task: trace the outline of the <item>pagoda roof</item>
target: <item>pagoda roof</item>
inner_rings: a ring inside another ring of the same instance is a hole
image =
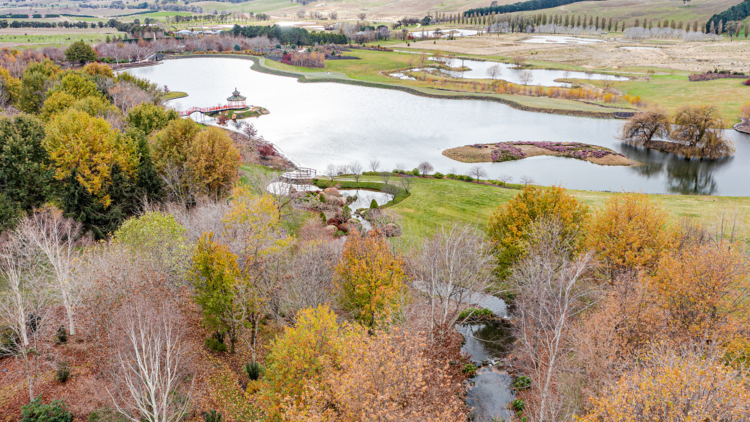
[[[246,100],[246,97],[240,95],[239,91],[235,88],[234,92],[233,92],[231,97],[227,98],[227,101],[242,101]]]

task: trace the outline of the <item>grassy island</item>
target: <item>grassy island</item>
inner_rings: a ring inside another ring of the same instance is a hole
[[[235,110],[230,110],[211,113],[210,116],[213,117],[223,116],[229,119],[243,119],[253,117],[257,117],[263,115],[269,114],[268,110],[262,107],[255,107],[251,108],[247,108]]]
[[[601,165],[626,166],[637,164],[623,155],[610,149],[594,145],[572,142],[549,142],[545,141],[539,142],[513,141],[515,142],[503,142],[495,144],[477,144],[448,149],[443,151],[444,155],[454,160],[467,163],[512,161],[535,156],[548,155],[579,159]]]

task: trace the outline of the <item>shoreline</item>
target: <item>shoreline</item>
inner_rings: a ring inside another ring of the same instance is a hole
[[[597,112],[578,110],[555,109],[527,106],[508,99],[481,94],[474,95],[436,88],[429,88],[438,91],[443,91],[455,93],[454,95],[425,92],[409,86],[395,85],[349,79],[329,78],[325,77],[319,78],[310,78],[304,74],[274,69],[261,64],[260,60],[265,58],[249,55],[221,54],[187,54],[185,55],[173,55],[165,56],[163,60],[174,60],[194,58],[230,58],[253,61],[251,69],[262,73],[295,78],[301,83],[309,83],[330,82],[376,88],[397,90],[421,97],[456,100],[473,100],[497,102],[518,110],[541,113],[608,119],[628,119],[630,113],[616,112]]]
[[[584,147],[600,151],[606,151],[610,153],[602,157],[594,157],[578,158],[562,152],[555,151],[539,146],[537,142],[532,142],[515,144],[511,143],[502,142],[497,144],[482,144],[468,145],[447,149],[442,152],[443,155],[453,160],[465,163],[500,163],[506,161],[517,161],[536,156],[548,156],[568,158],[584,161],[603,166],[637,166],[639,163],[629,159],[621,154],[607,148],[594,145],[582,144]],[[493,161],[492,157],[493,147],[499,144],[503,144],[521,151],[525,155],[519,158],[514,158],[510,157],[506,160]],[[564,145],[569,143],[560,143]]]

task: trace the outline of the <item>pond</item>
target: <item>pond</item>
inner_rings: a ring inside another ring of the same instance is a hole
[[[486,163],[482,165],[490,179],[509,174],[516,181],[526,175],[542,186],[558,184],[571,189],[641,191],[647,193],[693,193],[750,196],[750,185],[746,182],[750,176],[750,136],[728,131],[737,149],[735,157],[715,162],[686,161],[653,151],[647,152],[625,146],[616,137],[624,121],[566,116],[521,111],[496,102],[426,98],[398,91],[334,83],[298,83],[296,79],[251,71],[251,61],[229,58],[193,58],[167,61],[156,66],[133,69],[132,73],[174,90],[187,92],[189,96],[169,102],[178,109],[223,104],[236,86],[249,103],[267,108],[271,113],[251,120],[262,135],[298,164],[323,171],[329,164],[344,165],[358,160],[369,171],[368,160],[378,158],[382,169],[395,169],[398,163],[410,170],[423,161],[429,161],[437,171],[467,174],[473,164],[456,162],[442,155],[443,150],[467,144],[522,140],[539,141],[582,142],[610,148],[647,165],[635,167],[616,167],[600,166],[580,160],[543,156],[502,163]]]
[[[351,204],[349,206],[352,211],[362,208],[369,208],[373,199],[380,206],[384,205],[393,199],[392,195],[384,192],[352,189],[342,189],[338,191],[344,196],[348,197],[356,195],[358,199]]]
[[[463,60],[459,59],[440,59],[430,58],[430,60],[436,60],[454,68],[461,68],[463,65],[471,69],[467,71],[442,71],[455,78],[476,79],[492,79],[488,74],[488,69],[494,66],[499,66],[500,74],[494,79],[500,79],[517,84],[524,84],[521,80],[521,72],[526,69],[518,68],[514,65],[510,64],[488,61]],[[539,69],[527,69],[531,72],[533,79],[528,85],[557,86],[562,86],[567,87],[571,85],[563,82],[556,82],[557,79],[569,78],[574,79],[587,79],[620,81],[629,80],[625,77],[596,73],[586,74],[585,72]]]

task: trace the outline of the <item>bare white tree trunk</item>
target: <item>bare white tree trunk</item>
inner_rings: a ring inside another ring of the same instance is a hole
[[[116,410],[132,422],[146,420],[154,422],[171,422],[180,421],[187,411],[192,390],[192,380],[186,387],[188,374],[186,351],[174,319],[166,310],[159,312],[135,303],[125,314],[123,323],[125,343],[122,350],[117,352],[115,378],[122,386],[115,391],[108,391],[114,403]],[[183,397],[177,399],[178,391]]]
[[[70,336],[76,335],[75,314],[75,309],[79,303],[78,291],[75,278],[76,268],[80,263],[78,246],[80,246],[79,238],[82,234],[81,224],[70,219],[63,217],[62,211],[52,208],[46,208],[25,219],[21,224],[20,229],[27,240],[38,249],[44,257],[51,276],[53,286],[66,311]]]
[[[572,261],[572,238],[567,238],[558,223],[543,221],[533,226],[526,246],[526,256],[514,270],[511,280],[517,292],[516,304],[519,354],[527,365],[533,384],[535,398],[527,408],[534,421],[549,422],[560,420],[563,406],[558,393],[558,375],[562,358],[566,353],[568,331],[576,315],[585,308],[582,298],[591,292],[580,285],[590,260],[588,255]]]

